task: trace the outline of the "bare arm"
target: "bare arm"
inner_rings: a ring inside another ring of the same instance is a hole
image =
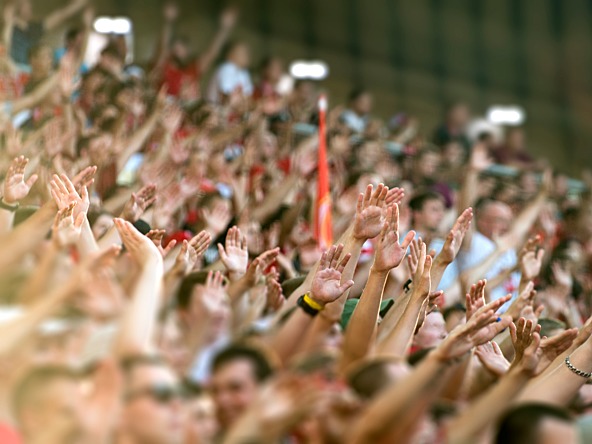
[[[43,22],[44,29],[47,31],[51,31],[59,26],[64,22],[80,11],[83,7],[87,5],[88,0],[74,0],[65,6],[59,9],[54,11],[46,17]]]
[[[132,255],[135,261],[139,263],[141,270],[130,301],[124,314],[121,328],[116,344],[116,355],[121,356],[146,353],[151,349],[157,313],[160,305],[160,296],[162,287],[163,269],[163,259],[155,244],[147,237],[138,232],[130,223],[119,219],[115,219],[116,225],[125,246]]]
[[[229,8],[222,12],[220,20],[220,26],[214,38],[205,52],[199,58],[197,62],[199,70],[199,72],[204,73],[208,71],[212,64],[219,55],[222,48],[228,39],[230,33],[234,27],[237,19],[237,11],[233,8]]]

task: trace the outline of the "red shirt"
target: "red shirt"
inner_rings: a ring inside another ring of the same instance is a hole
[[[200,78],[200,74],[196,61],[182,67],[177,64],[172,60],[170,58],[165,64],[163,69],[162,84],[166,85],[168,94],[177,98],[192,99],[196,99],[199,97],[198,90],[198,85]]]

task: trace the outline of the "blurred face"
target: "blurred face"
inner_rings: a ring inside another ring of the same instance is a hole
[[[507,205],[500,202],[493,202],[485,206],[477,217],[477,227],[480,233],[490,239],[494,239],[496,237],[504,234],[508,231],[512,217],[512,211]]]
[[[570,423],[556,419],[549,418],[542,421],[539,426],[539,430],[537,434],[537,442],[541,444],[554,444],[560,442],[564,444],[578,444],[580,441],[576,427]]]
[[[521,151],[524,147],[524,132],[520,129],[512,129],[507,135],[506,141],[508,148],[514,151]]]
[[[197,444],[213,442],[218,429],[215,412],[215,406],[211,397],[204,395],[190,401],[186,404],[187,416],[184,444]]]
[[[427,152],[422,155],[418,160],[417,171],[421,178],[427,178],[431,177],[436,173],[440,163],[440,155],[434,152]]]
[[[464,127],[468,122],[470,118],[470,112],[468,107],[464,104],[458,104],[452,108],[449,113],[448,120],[451,125],[458,127]]]
[[[45,46],[41,48],[32,56],[30,61],[32,73],[40,76],[49,74],[51,70],[53,61],[52,57],[52,53],[50,48]]]
[[[440,344],[447,335],[446,326],[443,316],[440,312],[431,312],[426,317],[424,323],[418,332],[414,337],[413,344],[421,349],[435,347]]]
[[[446,161],[449,165],[458,165],[462,163],[464,155],[464,151],[462,147],[459,143],[455,142],[449,142],[444,148],[444,157]]]
[[[256,397],[258,386],[252,365],[247,359],[236,359],[225,364],[216,370],[212,376],[211,385],[212,396],[216,407],[216,413],[220,426],[225,430],[233,424],[250,405]]]
[[[43,389],[42,395],[38,398],[37,403],[33,406],[29,406],[23,411],[19,421],[24,434],[31,439],[42,436],[46,433],[46,428],[47,424],[63,423],[67,418],[75,423],[79,423],[78,415],[83,407],[83,399],[79,382],[73,379],[65,378],[61,378],[53,381]]]
[[[173,56],[182,61],[186,60],[188,58],[189,54],[189,50],[186,44],[180,40],[176,40],[173,44],[171,50]]]
[[[372,109],[373,100],[371,95],[369,93],[365,93],[358,97],[354,103],[354,110],[360,115],[362,115],[370,113]]]
[[[248,68],[250,61],[250,55],[248,47],[244,44],[237,44],[231,51],[229,55],[229,60],[237,65],[242,68]]]
[[[162,365],[137,365],[131,372],[127,394],[132,397],[125,403],[123,413],[123,426],[125,435],[129,437],[132,443],[155,444],[182,443],[183,439],[184,425],[183,405],[179,396],[174,394],[178,393],[177,379],[173,372],[167,367]],[[159,394],[169,393],[169,396]]]
[[[414,224],[414,228],[422,232],[433,232],[437,230],[444,216],[445,207],[443,201],[440,199],[433,199],[425,202],[421,210],[413,212]]]
[[[283,71],[283,62],[279,59],[272,59],[266,68],[264,74],[266,80],[272,83],[275,83],[279,81],[282,75]]]

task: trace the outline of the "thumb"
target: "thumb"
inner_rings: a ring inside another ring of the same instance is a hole
[[[354,285],[354,281],[353,280],[349,280],[340,285],[339,289],[342,294],[345,292]]]
[[[26,184],[29,188],[32,187],[37,180],[38,179],[38,175],[37,174],[33,174],[26,182]]]

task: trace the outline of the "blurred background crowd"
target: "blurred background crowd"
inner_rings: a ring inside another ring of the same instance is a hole
[[[282,53],[265,53],[235,35],[245,7],[218,5],[216,27],[200,33],[204,44],[196,46],[178,23],[197,14],[193,6],[169,1],[144,3],[158,18],[158,27],[147,29],[133,16],[107,16],[90,0],[59,2],[41,15],[34,0],[4,1],[0,55],[0,239],[0,443],[18,443],[406,443],[592,443],[592,177],[585,152],[570,150],[572,159],[527,144],[524,108],[515,105],[491,106],[482,117],[464,100],[433,100],[443,110],[436,125],[407,109],[387,109],[371,86],[352,82],[346,95],[336,96],[326,79],[340,68],[317,59],[287,60]],[[270,3],[262,0],[256,15],[269,22]],[[137,57],[136,45],[150,41],[150,57]]]

